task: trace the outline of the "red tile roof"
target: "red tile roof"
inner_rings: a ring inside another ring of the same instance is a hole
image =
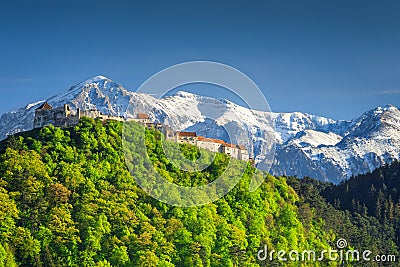
[[[225,147],[236,148],[236,145],[227,143],[225,143]]]
[[[218,143],[223,145],[226,143],[222,140],[217,139],[213,139],[211,140],[215,143]]]
[[[195,137],[197,137],[197,136],[196,132],[179,132],[179,136]]]
[[[137,116],[138,119],[149,119],[149,115],[144,113],[138,113]]]
[[[224,144],[226,143],[222,140],[210,138],[202,137],[204,136],[199,136],[198,139],[198,141],[209,142],[223,144]]]

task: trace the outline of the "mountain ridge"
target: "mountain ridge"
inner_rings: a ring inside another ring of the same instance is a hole
[[[30,130],[33,125],[34,110],[44,101],[48,101],[54,107],[69,104],[74,109],[78,108],[85,109],[95,108],[106,114],[128,117],[135,116],[127,111],[130,105],[151,115],[151,119],[171,126],[177,130],[191,130],[208,137],[244,144],[257,162],[261,161],[271,149],[271,133],[276,141],[276,155],[271,170],[273,175],[287,175],[308,176],[337,183],[353,175],[365,173],[393,160],[400,158],[400,111],[392,105],[372,109],[350,121],[338,120],[300,112],[284,113],[253,111],[227,100],[198,95],[182,91],[159,99],[146,94],[129,91],[119,84],[106,77],[99,75],[73,86],[64,93],[28,105],[15,111],[4,113],[0,119],[0,139],[4,138],[9,134]],[[225,140],[228,138],[224,132],[223,127],[228,127],[237,134],[232,140]],[[249,137],[243,129],[248,129]]]

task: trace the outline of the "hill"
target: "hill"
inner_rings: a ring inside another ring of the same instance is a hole
[[[322,230],[323,221],[310,213],[304,222],[302,209],[297,206],[298,196],[283,178],[276,178],[264,173],[265,182],[255,192],[249,193],[248,186],[254,169],[249,166],[243,178],[229,194],[214,203],[192,208],[183,208],[166,205],[150,197],[138,187],[126,167],[121,144],[122,123],[116,122],[104,123],[84,118],[76,127],[63,129],[48,126],[35,133],[10,137],[3,142],[3,149],[0,158],[0,266],[200,266],[261,266],[265,263],[257,261],[257,253],[265,244],[272,249],[326,249],[335,238],[334,234]],[[153,163],[169,179],[183,185],[207,183],[217,177],[229,159],[226,155],[218,154],[211,166],[199,173],[180,171],[173,167],[159,151],[159,132],[146,129],[146,141],[149,145],[148,153]],[[194,147],[182,144],[181,149],[189,159],[197,158],[199,151]],[[299,265],[295,261],[292,266]]]

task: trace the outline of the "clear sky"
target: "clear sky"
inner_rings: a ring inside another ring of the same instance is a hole
[[[66,90],[72,85],[97,75],[103,75],[123,84],[127,89],[134,90],[151,75],[168,66],[191,60],[210,60],[228,64],[242,71],[255,81],[263,91],[273,111],[287,112],[298,111],[340,119],[350,119],[375,106],[390,104],[400,107],[400,1],[358,1],[346,0],[324,1],[208,1],[140,1],[146,4],[133,1],[83,0],[10,0],[0,2],[0,113],[12,110],[33,101],[43,99]]]

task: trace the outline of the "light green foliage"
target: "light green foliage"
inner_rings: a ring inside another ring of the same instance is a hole
[[[38,135],[27,138],[14,138],[13,145],[2,152],[0,163],[0,266],[12,266],[14,259],[21,266],[222,266],[264,266],[268,263],[257,261],[257,252],[266,244],[272,249],[321,249],[327,247],[328,234],[321,230],[320,221],[312,212],[307,215],[307,226],[302,223],[297,206],[299,199],[293,189],[288,186],[284,178],[276,178],[261,172],[257,176],[266,180],[255,192],[249,192],[248,188],[255,170],[249,165],[240,181],[229,194],[213,203],[193,208],[183,208],[166,205],[150,197],[140,189],[126,167],[121,144],[122,123],[109,121],[105,126],[99,121],[84,118],[76,127],[64,129],[49,126],[42,129]],[[179,185],[192,186],[205,184],[217,178],[224,170],[231,158],[218,153],[213,163],[203,171],[195,173],[183,171],[172,164],[164,155],[161,143],[163,138],[158,131],[146,130],[147,151],[155,169],[167,179]],[[188,145],[178,146],[188,160],[198,159],[200,153],[209,153]],[[138,166],[136,175],[146,175],[146,166]],[[143,131],[140,125],[131,128],[133,139],[135,131]],[[140,153],[131,153],[130,157],[137,157],[140,163]],[[204,159],[205,163],[212,155],[208,155]]]
[[[16,267],[17,265],[15,261],[13,253],[10,250],[8,244],[4,244],[4,245],[0,243],[0,267]]]

